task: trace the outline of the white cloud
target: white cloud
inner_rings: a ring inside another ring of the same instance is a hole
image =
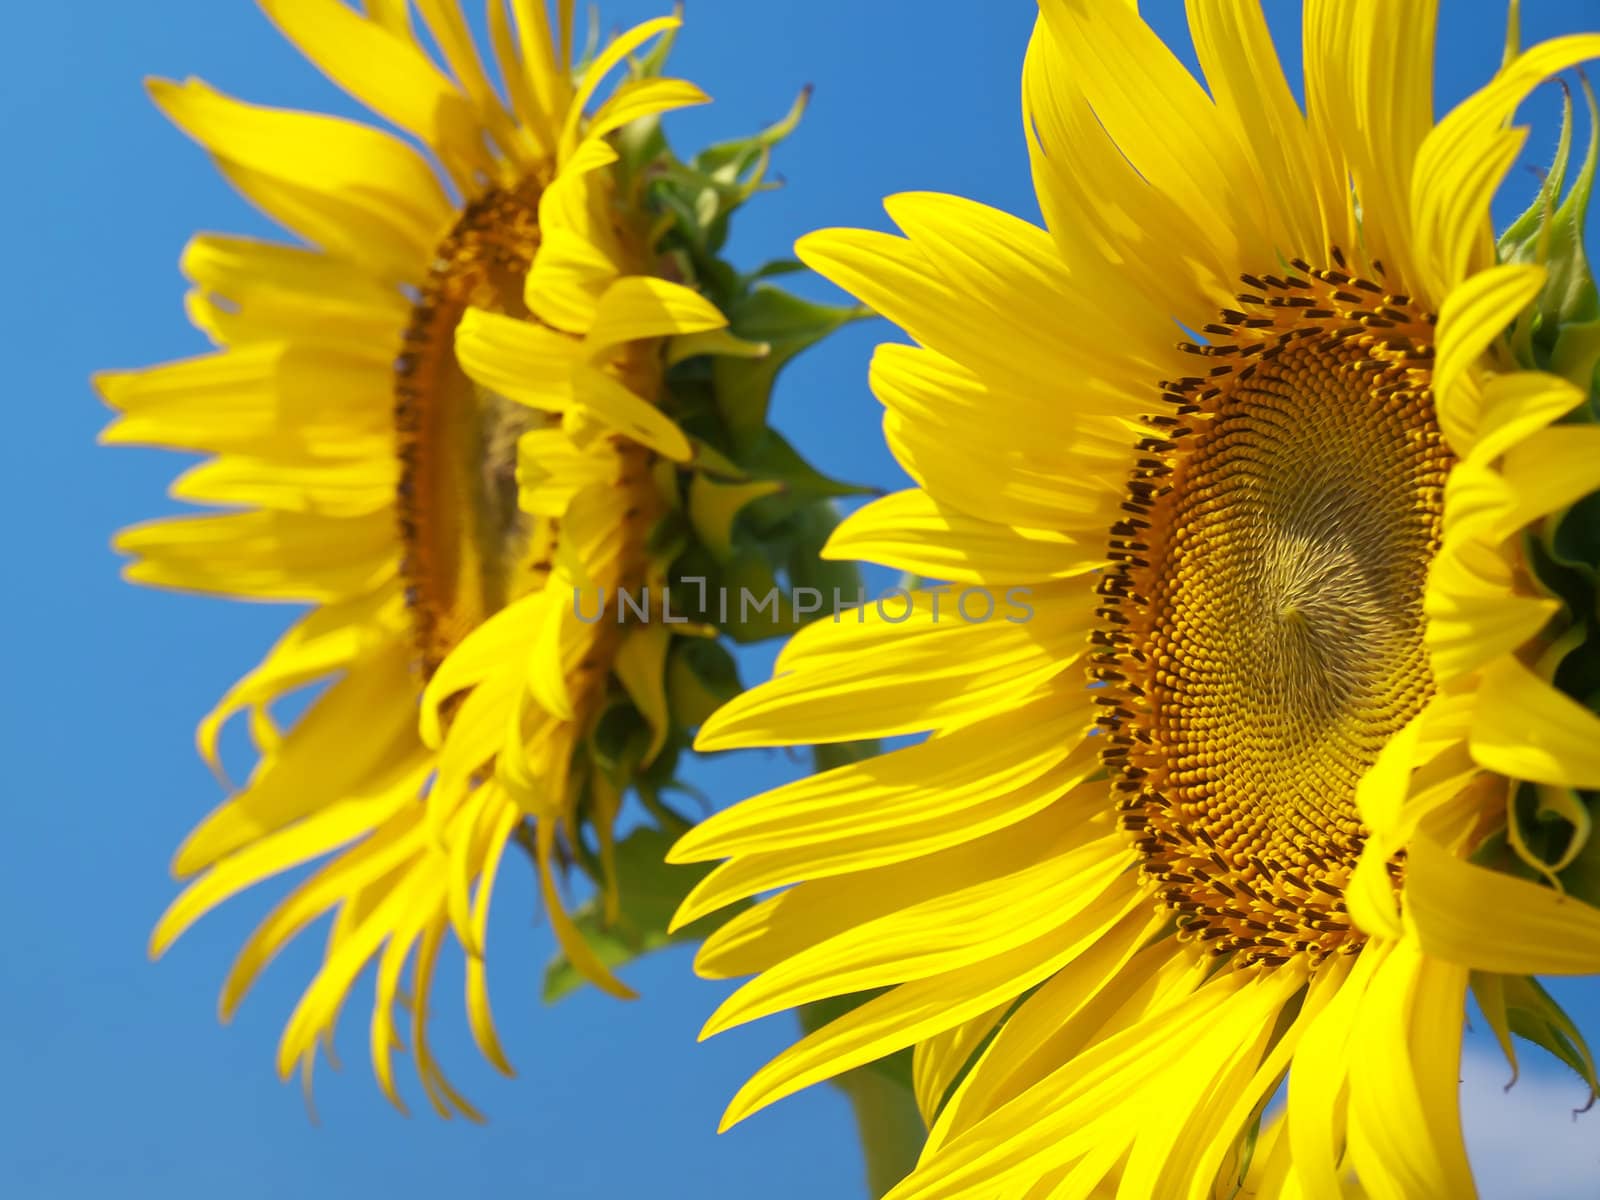
[[[1575,1119],[1571,1113],[1587,1099],[1587,1089],[1570,1073],[1558,1073],[1539,1061],[1543,1051],[1519,1043],[1522,1074],[1514,1088],[1504,1090],[1511,1070],[1501,1056],[1469,1047],[1462,1060],[1462,1116],[1470,1155],[1483,1200],[1596,1200],[1600,1195],[1600,1105]]]

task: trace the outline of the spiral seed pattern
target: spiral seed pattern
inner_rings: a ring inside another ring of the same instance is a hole
[[[1328,269],[1297,261],[1291,274],[1242,277],[1247,290],[1206,329],[1208,344],[1183,344],[1203,370],[1162,387],[1168,410],[1149,416],[1121,519],[1112,531],[1091,675],[1101,683],[1106,752],[1122,820],[1182,934],[1243,962],[1275,963],[1357,950],[1364,938],[1351,922],[1342,897],[1365,837],[1355,808],[1355,785],[1386,743],[1424,704],[1431,691],[1422,608],[1428,567],[1440,538],[1444,483],[1453,461],[1435,420],[1431,389],[1434,317],[1380,282],[1351,275],[1337,249]]]

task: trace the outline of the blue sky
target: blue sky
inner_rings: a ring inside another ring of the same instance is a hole
[[[832,1090],[814,1089],[717,1138],[716,1117],[740,1081],[792,1036],[784,1017],[695,1046],[695,1033],[723,990],[693,979],[682,951],[637,964],[628,977],[648,998],[629,1006],[584,993],[546,1011],[536,996],[550,935],[528,921],[530,878],[508,871],[496,909],[494,997],[518,1080],[502,1081],[471,1052],[449,984],[441,988],[434,1040],[462,1084],[494,1117],[486,1129],[397,1116],[378,1096],[365,1063],[363,996],[358,992],[341,1038],[345,1070],[320,1074],[318,1127],[270,1070],[277,1033],[316,955],[311,940],[282,957],[229,1029],[215,1023],[215,991],[236,947],[274,898],[265,888],[202,922],[157,966],[144,960],[147,930],[174,892],[165,864],[183,832],[218,800],[215,782],[191,752],[192,723],[286,623],[287,611],[135,590],[121,583],[106,541],[119,524],[171,510],[163,489],[180,462],[174,455],[94,447],[104,415],[85,382],[92,369],[152,362],[205,349],[182,319],[177,254],[195,229],[267,233],[262,221],[216,178],[202,154],[158,117],[139,88],[142,75],[199,76],[251,100],[353,113],[352,105],[278,38],[249,0],[162,0],[161,4],[23,5],[7,19],[12,56],[0,105],[0,136],[15,165],[1,204],[12,266],[4,300],[11,396],[20,420],[0,446],[10,565],[3,604],[12,683],[0,696],[12,781],[0,900],[13,915],[2,966],[6,1033],[0,1044],[0,1186],[18,1196],[253,1197],[426,1196],[443,1189],[559,1200],[593,1197],[852,1197],[862,1191],[848,1108]],[[813,109],[776,164],[789,186],[749,207],[730,248],[742,265],[785,254],[796,235],[825,224],[885,225],[879,198],[896,190],[944,189],[1034,216],[1017,109],[1018,73],[1034,7],[1026,1],[692,0],[674,64],[718,99],[670,124],[681,148],[745,131],[782,113],[802,84],[816,85]],[[1592,1196],[1600,1168],[1600,1112],[1569,1122],[1582,1091],[1534,1057],[1514,1093],[1475,1037],[1465,1071],[1468,1121],[1488,1196]],[[864,373],[869,347],[888,332],[874,324],[849,330],[789,372],[774,408],[777,424],[830,473],[891,487],[902,478],[883,448]],[[1440,109],[1490,76],[1501,50],[1502,4],[1444,0],[1441,24]],[[744,754],[702,767],[699,782],[724,804],[793,772],[785,755]],[[1529,38],[1600,24],[1600,5],[1535,0],[1525,6]],[[1600,986],[1561,986],[1591,1033],[1600,1033]],[[604,10],[608,27],[659,13],[665,0],[617,0]],[[1528,159],[1544,162],[1555,137],[1548,88]],[[1178,4],[1147,3],[1163,32],[1187,53]]]

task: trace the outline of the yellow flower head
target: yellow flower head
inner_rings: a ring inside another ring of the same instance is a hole
[[[710,1020],[708,1033],[827,996],[872,994],[763,1068],[730,1105],[730,1122],[800,1088],[908,1046],[930,1139],[920,1164],[892,1200],[1006,1196],[1231,1196],[1263,1107],[1287,1076],[1287,1118],[1256,1145],[1253,1194],[1334,1197],[1353,1179],[1372,1196],[1472,1195],[1456,1099],[1464,1000],[1471,976],[1495,1031],[1565,1021],[1528,975],[1600,971],[1600,911],[1563,888],[1580,850],[1595,864],[1586,789],[1600,789],[1600,720],[1563,688],[1595,663],[1584,604],[1543,586],[1562,513],[1600,489],[1600,432],[1586,394],[1595,358],[1551,323],[1549,247],[1497,253],[1488,204],[1524,142],[1508,120],[1540,81],[1600,51],[1600,36],[1568,37],[1513,54],[1493,81],[1436,124],[1431,116],[1433,4],[1312,0],[1305,5],[1305,111],[1290,93],[1257,2],[1200,0],[1188,6],[1204,89],[1127,3],[1045,0],[1024,67],[1025,127],[1046,230],[954,196],[899,194],[885,205],[905,236],[831,229],[801,240],[804,261],[904,328],[917,344],[880,346],[870,372],[892,451],[919,486],[869,505],[841,526],[828,549],[954,585],[811,626],[789,642],[774,679],[726,705],[702,730],[702,749],[930,734],[926,741],[747,800],[690,832],[674,851],[680,862],[727,858],[685,902],[683,921],[779,887],[707,940],[698,965],[710,977],[754,975]],[[1521,805],[1539,803],[1561,837],[1550,854],[1530,845]],[[1593,1063],[1569,1024],[1558,1042],[1594,1085]]]
[[[299,247],[205,234],[188,245],[189,316],[220,348],[213,354],[96,381],[117,416],[103,440],[177,448],[210,456],[174,484],[175,498],[234,511],[156,521],[118,536],[135,582],[313,607],[200,725],[200,749],[219,772],[219,735],[231,715],[246,713],[260,760],[248,784],[201,823],[176,854],[175,873],[195,879],[161,919],[151,946],[159,954],[199,916],[246,887],[303,863],[325,860],[255,931],[227,979],[220,1008],[230,1015],[268,960],[318,916],[334,914],[326,956],[281,1037],[278,1070],[310,1069],[359,972],[377,963],[370,1043],[380,1084],[398,1105],[392,1051],[407,1041],[429,1098],[441,1114],[474,1112],[445,1079],[426,1042],[429,991],[440,947],[451,930],[466,948],[469,1021],[483,1055],[509,1074],[488,1005],[483,944],[494,880],[509,842],[522,841],[535,860],[545,906],[569,963],[609,992],[630,996],[579,934],[555,889],[560,868],[578,862],[616,899],[614,821],[626,787],[662,787],[708,693],[673,633],[716,634],[660,608],[676,557],[700,536],[725,544],[741,503],[780,485],[748,482],[721,438],[729,381],[772,378],[704,368],[708,353],[746,360],[767,348],[733,337],[713,292],[760,309],[763,295],[725,269],[709,284],[698,274],[720,240],[656,202],[653,190],[686,180],[710,229],[760,186],[768,149],[794,122],[715,150],[716,179],[669,156],[654,118],[708,98],[692,84],[658,74],[675,16],[623,32],[574,74],[570,0],[549,20],[543,0],[490,3],[489,30],[506,100],[492,87],[456,0],[417,0],[421,31],[406,0],[367,4],[365,15],[336,0],[261,0],[270,18],[330,77],[421,144],[339,118],[248,106],[197,82],[153,82],[154,98],[243,194],[307,243]],[[572,599],[578,589],[656,597],[653,619],[582,620]],[[311,684],[327,685],[286,732],[272,718],[274,701]],[[669,373],[693,374],[699,412],[672,397]]]

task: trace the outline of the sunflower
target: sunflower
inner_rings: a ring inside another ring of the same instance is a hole
[[[1557,1049],[1596,1086],[1583,1040],[1531,976],[1600,971],[1600,859],[1589,835],[1600,775],[1593,589],[1600,430],[1590,396],[1599,314],[1580,248],[1594,152],[1560,207],[1567,152],[1532,213],[1497,247],[1488,205],[1525,141],[1509,120],[1538,83],[1600,51],[1600,36],[1566,37],[1509,54],[1495,79],[1436,124],[1431,116],[1433,4],[1312,0],[1305,6],[1305,110],[1290,93],[1259,4],[1204,0],[1188,7],[1204,88],[1127,4],[1045,0],[1023,67],[1024,122],[1045,228],[952,196],[904,193],[885,203],[904,236],[831,229],[801,239],[799,257],[904,329],[917,344],[880,346],[870,370],[890,447],[917,485],[847,517],[826,551],[945,581],[805,629],[780,654],[774,678],[726,704],[700,732],[702,749],[928,734],[925,740],[743,801],[680,840],[677,861],[724,860],[686,900],[680,921],[765,894],[706,941],[697,968],[711,978],[753,975],[709,1019],[706,1034],[829,996],[860,1003],[771,1061],[731,1101],[729,1124],[796,1090],[907,1047],[929,1138],[920,1162],[892,1198],[1236,1195],[1338,1196],[1461,1197],[1474,1193],[1457,1110],[1458,1062],[1469,985],[1509,1052],[1511,1030]],[[1261,1113],[1286,1080],[1286,1117],[1258,1138]]]
[[[195,359],[98,377],[99,392],[117,414],[103,441],[168,447],[209,456],[173,485],[175,498],[232,511],[156,521],[118,535],[133,582],[311,608],[199,725],[199,749],[219,775],[223,726],[245,713],[259,759],[247,784],[199,824],[175,855],[175,874],[194,879],[159,921],[150,948],[158,956],[201,915],[247,887],[301,865],[324,860],[262,923],[240,953],[220,997],[227,1020],[272,956],[320,915],[334,914],[324,959],[285,1028],[276,1058],[280,1074],[310,1071],[359,973],[377,963],[370,1049],[379,1083],[396,1104],[397,1011],[406,1008],[410,1049],[430,1102],[443,1115],[476,1113],[447,1080],[426,1042],[429,988],[447,935],[465,946],[467,1014],[481,1053],[509,1074],[489,1005],[484,940],[494,882],[509,843],[529,850],[554,932],[570,965],[611,994],[629,996],[564,909],[557,878],[575,861],[601,883],[609,916],[618,908],[614,820],[630,785],[654,801],[696,716],[727,695],[703,646],[682,654],[673,634],[718,632],[656,606],[699,536],[724,545],[745,502],[783,486],[743,472],[713,410],[721,403],[757,426],[778,356],[748,374],[706,366],[710,354],[748,364],[769,348],[731,335],[729,311],[772,304],[713,256],[732,209],[761,187],[769,150],[800,114],[686,165],[667,151],[656,118],[708,98],[694,85],[658,73],[677,17],[654,19],[619,35],[574,73],[573,4],[516,0],[487,7],[502,100],[454,0],[418,0],[420,31],[405,0],[354,10],[335,0],[261,0],[270,19],[325,73],[424,147],[350,120],[249,106],[196,81],[151,83],[153,99],[249,200],[304,240],[297,246],[202,234],[184,252],[189,317],[220,348]],[[579,589],[634,596],[633,620],[584,620],[572,598]],[[273,703],[314,685],[320,688],[287,730],[274,719]],[[786,352],[825,332],[830,315],[814,309]]]

